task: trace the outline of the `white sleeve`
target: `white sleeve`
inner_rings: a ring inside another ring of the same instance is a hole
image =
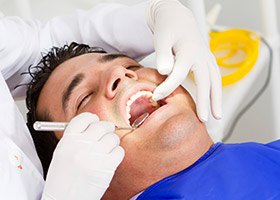
[[[129,6],[118,4],[101,4],[88,11],[78,10],[72,15],[56,17],[50,20],[45,24],[35,20],[26,20],[16,17],[5,17],[0,19],[0,69],[5,79],[14,98],[25,97],[26,86],[14,88],[18,85],[30,82],[30,75],[19,75],[23,72],[27,72],[29,66],[37,64],[41,58],[41,52],[47,52],[52,46],[61,46],[74,41],[79,43],[83,43],[104,48],[107,52],[122,52],[136,59],[141,59],[154,51],[153,44],[152,34],[146,23],[146,12],[149,2],[148,1],[133,6]]]

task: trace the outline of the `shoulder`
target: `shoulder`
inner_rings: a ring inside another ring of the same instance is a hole
[[[252,142],[236,143],[222,143],[222,145],[220,145],[220,150],[236,150],[255,149],[278,148],[280,151],[280,140],[278,140],[265,144],[260,143],[256,142]]]
[[[276,150],[280,151],[280,139],[266,144],[264,145],[271,148],[272,148]]]
[[[265,156],[266,158],[271,157],[278,156],[276,157],[280,158],[280,140],[278,140],[267,144],[263,144],[254,142],[250,142],[234,144],[222,144],[216,151],[216,152],[219,156],[226,157],[230,156],[230,158],[236,157],[237,159],[252,157],[261,157]]]

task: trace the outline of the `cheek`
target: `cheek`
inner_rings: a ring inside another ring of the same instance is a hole
[[[91,104],[91,105],[86,106],[79,114],[83,112],[89,112],[98,116],[100,120],[108,120],[108,115],[109,111],[107,106],[102,105],[98,104],[100,105]]]
[[[162,82],[166,79],[167,76],[160,75],[155,69],[145,68],[138,70],[137,73],[139,79],[142,80],[142,79],[145,80],[158,84]]]

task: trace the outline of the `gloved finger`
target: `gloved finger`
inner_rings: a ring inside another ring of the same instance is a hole
[[[213,116],[217,119],[221,119],[222,117],[222,84],[221,75],[218,67],[215,61],[213,61],[211,65],[210,63],[210,70],[209,68],[210,73],[211,91],[210,98],[211,96],[211,111]]]
[[[168,75],[172,71],[174,63],[174,57],[172,51],[172,46],[171,42],[165,39],[162,40],[160,37],[156,37],[155,35],[154,47],[155,45],[156,60],[156,64],[158,72],[163,75]]]
[[[109,160],[111,160],[111,165],[115,168],[117,168],[119,166],[123,159],[125,155],[125,150],[120,146],[118,146],[114,148],[109,155]]]
[[[97,115],[87,112],[83,113],[82,113],[75,117],[71,120],[66,128],[64,133],[65,135],[78,134],[84,132],[88,127],[91,124],[99,121],[99,119]]]
[[[191,67],[189,63],[186,59],[176,59],[175,66],[174,64],[173,70],[170,74],[154,91],[153,97],[152,97],[154,101],[157,101],[164,98],[173,92],[186,78],[190,68]]]
[[[97,170],[101,173],[106,170],[107,171],[115,171],[115,170],[119,165],[122,161],[124,157],[125,153],[124,149],[120,146],[116,146],[111,153],[107,154],[98,154],[100,153],[94,154],[92,153],[93,156],[89,158],[88,163],[92,170]]]
[[[91,141],[96,141],[100,140],[103,136],[109,133],[111,133],[115,131],[115,125],[112,123],[108,121],[99,121],[99,122],[92,124],[87,128],[84,134],[84,138]]]
[[[112,170],[92,170],[89,176],[87,176],[87,182],[94,188],[92,188],[95,193],[97,192],[98,193],[104,194],[106,190],[109,186],[113,176],[114,175],[114,171]],[[96,199],[102,199],[102,196],[104,195],[100,195],[100,198],[93,198]],[[81,197],[80,199],[82,199]]]
[[[193,67],[194,70],[193,71],[196,84],[197,88],[197,103],[196,101],[197,113],[199,118],[202,122],[206,122],[208,119],[208,112],[210,93],[210,81],[208,67],[203,67],[203,65],[208,65],[205,63],[201,63]]]
[[[116,134],[112,133],[108,133],[102,137],[93,147],[92,149],[93,153],[97,153],[106,154],[110,153],[112,150],[120,144],[120,139]]]

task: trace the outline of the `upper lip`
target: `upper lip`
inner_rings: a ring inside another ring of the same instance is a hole
[[[126,104],[130,97],[140,91],[148,91],[153,92],[155,88],[155,86],[145,83],[137,83],[128,90],[127,90],[123,96],[120,101],[120,108],[122,117],[123,117],[128,125],[130,124],[128,118],[127,120],[126,108]]]

